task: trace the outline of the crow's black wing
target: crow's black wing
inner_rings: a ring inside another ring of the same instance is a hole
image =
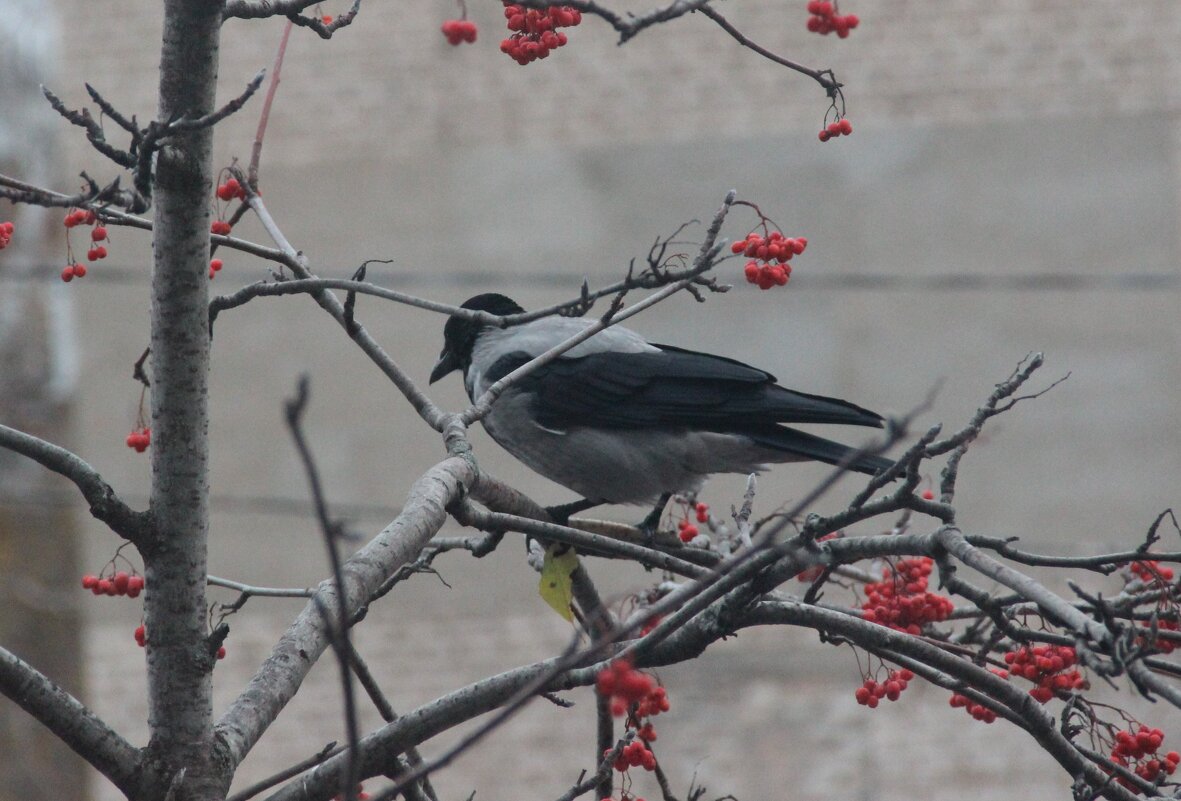
[[[843,400],[796,392],[777,385],[772,374],[731,359],[660,345],[661,351],[644,353],[601,352],[578,358],[562,358],[534,372],[518,385],[519,390],[533,394],[535,416],[542,426],[561,428],[572,425],[614,428],[643,428],[658,425],[738,433],[763,430],[773,423],[822,423],[881,426],[881,416]],[[486,375],[492,381],[523,363],[529,358],[521,352],[503,357]]]

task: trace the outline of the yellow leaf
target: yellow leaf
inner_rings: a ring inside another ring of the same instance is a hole
[[[541,575],[539,590],[542,599],[567,621],[574,620],[571,608],[572,596],[572,574],[579,564],[576,552],[568,546],[558,545],[551,545],[546,550],[543,568]],[[557,553],[558,549],[563,549],[561,553]]]

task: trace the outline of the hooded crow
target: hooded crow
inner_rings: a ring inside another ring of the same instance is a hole
[[[771,374],[732,359],[648,342],[635,332],[618,325],[596,334],[511,386],[496,401],[482,423],[496,443],[539,474],[582,495],[587,503],[569,505],[581,509],[600,503],[635,504],[664,500],[672,493],[697,490],[711,473],[755,473],[771,463],[813,460],[836,465],[852,453],[852,448],[780,424],[839,424],[882,427],[882,417],[847,401],[797,392],[779,386]],[[505,329],[451,316],[444,328],[444,348],[430,376],[431,384],[455,370],[462,371],[468,396],[476,400],[493,382],[593,323],[585,319],[549,317]],[[462,307],[502,316],[524,312],[514,300],[491,292],[470,298]],[[850,469],[872,475],[894,464],[888,459],[868,455],[853,462]]]

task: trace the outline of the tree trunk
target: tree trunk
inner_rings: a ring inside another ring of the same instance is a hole
[[[150,761],[183,801],[223,798],[230,779],[214,760],[210,677],[214,660],[207,637],[205,588],[208,524],[208,444],[207,391],[209,344],[207,320],[210,208],[213,186],[211,128],[174,136],[158,155],[153,191],[154,206],[151,357],[152,499],[154,534],[143,553],[147,583],[145,602],[149,696]],[[222,3],[208,0],[166,0],[158,117],[162,121],[205,116],[214,109]],[[162,798],[167,787],[144,788],[147,797]]]

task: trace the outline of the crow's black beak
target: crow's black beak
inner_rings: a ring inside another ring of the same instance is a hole
[[[429,377],[429,383],[433,384],[438,380],[450,373],[460,368],[459,362],[449,348],[444,348],[440,356]]]

